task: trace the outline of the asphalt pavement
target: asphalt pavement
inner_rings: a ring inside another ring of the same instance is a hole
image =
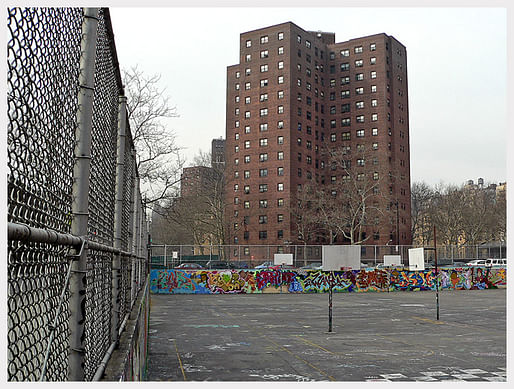
[[[472,381],[493,382],[506,380],[506,289],[490,290],[456,290],[439,292],[439,321],[436,315],[436,292],[333,293],[333,332],[328,332],[328,294],[168,295],[151,295],[151,306],[149,336],[149,381],[394,381]]]

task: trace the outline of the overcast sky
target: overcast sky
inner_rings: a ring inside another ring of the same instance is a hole
[[[119,62],[122,68],[137,66],[147,74],[161,74],[161,81],[181,117],[169,121],[189,162],[198,150],[209,151],[212,138],[225,137],[226,67],[238,63],[239,35],[247,31],[289,21],[306,30],[319,30],[336,33],[336,42],[383,32],[396,38],[407,47],[410,128],[411,182],[424,181],[432,185],[440,182],[461,184],[470,179],[484,178],[486,182],[506,181],[507,116],[507,12],[501,8],[288,8],[135,8],[119,8],[111,5],[110,9]]]

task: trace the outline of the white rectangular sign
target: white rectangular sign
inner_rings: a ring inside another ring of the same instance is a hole
[[[361,250],[361,246],[355,245],[333,245],[325,246],[322,246],[322,271],[338,271],[342,268],[356,270],[360,270]]]
[[[274,265],[280,265],[284,264],[289,265],[293,265],[293,254],[274,254]]]
[[[419,270],[423,270],[425,269],[424,262],[424,249],[422,248],[414,248],[408,250],[409,258],[409,269],[410,271]]]
[[[384,265],[389,266],[400,266],[401,264],[401,256],[399,255],[384,255],[383,259],[384,261]]]

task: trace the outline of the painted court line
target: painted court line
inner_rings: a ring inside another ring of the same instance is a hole
[[[184,380],[184,381],[188,381],[187,380],[184,369],[181,359],[179,354],[177,345],[175,339],[173,339],[173,341],[175,348],[179,363]]]

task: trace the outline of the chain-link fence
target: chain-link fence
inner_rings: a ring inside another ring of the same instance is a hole
[[[274,254],[293,254],[293,266],[298,267],[307,266],[322,262],[322,245],[206,245],[202,246],[196,245],[163,245],[155,244],[150,246],[151,250],[151,268],[173,268],[185,263],[195,263],[207,268],[219,268],[225,266],[229,268],[253,268],[265,264],[274,263]],[[472,246],[445,246],[437,247],[438,264],[445,265],[458,264],[476,259],[497,258],[506,258],[506,245],[476,245]],[[384,256],[400,256],[400,263],[407,266],[409,262],[408,250],[416,246],[392,245],[377,246],[373,245],[361,245],[360,258],[363,266],[374,266],[384,263]],[[428,247],[424,255],[427,266],[436,260],[434,250]]]
[[[8,12],[7,77],[8,128],[8,381],[65,380],[94,380],[100,377],[110,354],[118,341],[138,293],[147,279],[148,268],[146,216],[140,194],[134,147],[128,122],[122,84],[108,8],[9,8]]]

